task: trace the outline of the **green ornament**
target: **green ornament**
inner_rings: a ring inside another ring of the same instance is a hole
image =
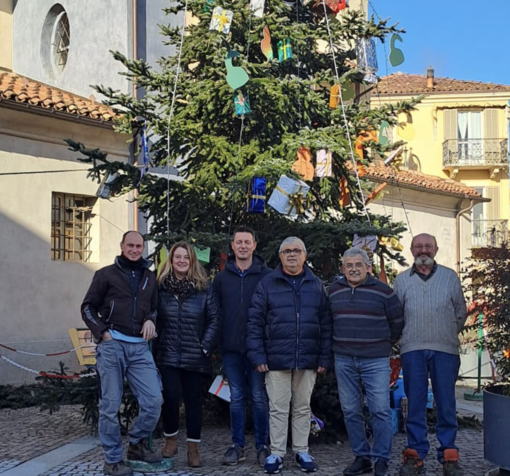
[[[402,37],[398,34],[392,34],[390,41],[390,49],[389,60],[391,65],[395,67],[403,63],[404,61],[404,57],[403,52],[399,49],[395,47],[396,40],[402,42]]]

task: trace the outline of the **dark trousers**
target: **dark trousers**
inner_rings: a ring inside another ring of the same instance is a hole
[[[164,401],[162,409],[162,413],[164,432],[166,437],[177,435],[179,431],[179,407],[181,399],[181,394],[184,401],[187,436],[188,441],[200,442],[201,437],[202,417],[202,388],[203,374],[199,372],[194,372],[172,367],[159,367],[163,385],[163,395]]]

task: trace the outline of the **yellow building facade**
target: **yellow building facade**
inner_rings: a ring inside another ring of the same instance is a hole
[[[372,91],[371,102],[375,106],[385,103],[395,104],[422,95],[426,95],[414,112],[399,116],[400,125],[387,133],[392,141],[402,141],[406,143],[403,155],[404,165],[409,169],[460,182],[474,188],[485,197],[490,198],[490,202],[474,204],[469,212],[471,221],[470,236],[464,236],[463,240],[469,249],[496,244],[507,237],[508,223],[510,216],[510,197],[508,159],[508,142],[510,86],[434,77],[434,71],[430,68],[426,75],[393,74],[382,79]]]

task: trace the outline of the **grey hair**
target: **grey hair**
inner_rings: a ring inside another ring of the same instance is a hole
[[[306,253],[306,248],[304,243],[300,238],[293,236],[292,236],[283,240],[279,248],[279,253],[283,252],[282,251],[284,246],[289,244],[298,243],[302,246],[303,251]]]
[[[369,266],[371,265],[370,259],[366,251],[360,248],[351,248],[347,250],[346,250],[343,255],[343,259],[345,262],[345,258],[358,256],[362,256],[363,259],[366,265]]]

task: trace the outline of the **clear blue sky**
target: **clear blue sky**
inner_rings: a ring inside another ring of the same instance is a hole
[[[402,36],[403,42],[396,42],[405,55],[405,62],[394,68],[385,60],[384,46],[377,40],[379,70],[378,75],[383,76],[399,71],[414,74],[424,74],[430,65],[434,68],[436,77],[448,77],[458,79],[479,81],[510,85],[510,0],[442,0],[438,1],[416,0],[369,0],[369,14],[375,10],[381,18],[391,17],[389,24],[400,22],[398,26],[406,30],[406,34]],[[389,40],[384,44],[389,55]]]

